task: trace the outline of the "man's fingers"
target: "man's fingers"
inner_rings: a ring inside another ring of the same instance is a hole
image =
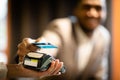
[[[36,48],[31,47],[30,45],[31,45],[31,43],[35,42],[35,40],[30,38],[24,38],[22,42],[18,44],[18,50],[17,50],[17,54],[19,55],[19,61],[23,61],[24,57],[29,52],[34,50],[35,52]],[[30,47],[29,47],[30,46]]]
[[[43,39],[42,38],[38,38],[38,40],[37,38],[35,42],[39,42]]]
[[[63,65],[63,62],[60,62],[56,67],[53,73],[53,75],[54,75],[58,74],[61,69]]]
[[[57,75],[62,67],[63,66],[63,62],[60,62],[57,58],[57,60],[51,62],[51,65],[49,69],[47,70],[50,75]]]
[[[51,64],[50,68],[47,70],[50,75],[51,73],[54,69],[55,63],[55,61],[52,61]]]
[[[19,56],[19,57],[23,56],[22,57],[26,55],[29,51],[30,50],[26,49],[26,47],[24,43],[23,42],[19,44],[18,47],[17,53]]]
[[[30,44],[31,45],[27,46],[27,50],[31,51],[35,51],[39,48],[35,46],[36,45]]]

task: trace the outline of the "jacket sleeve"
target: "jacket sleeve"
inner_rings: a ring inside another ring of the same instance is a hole
[[[58,47],[57,49],[52,49],[53,50],[48,53],[49,55],[52,55],[52,56],[56,57],[58,52],[58,50],[61,47],[61,40],[57,30],[58,31],[59,29],[58,29],[58,26],[57,26],[55,21],[48,24],[47,26],[47,29],[43,32],[42,36],[40,36],[40,38],[45,40],[45,42],[51,43],[52,44]],[[54,50],[54,51],[53,51]]]
[[[104,42],[105,42],[104,50],[103,53],[104,51],[101,63],[98,70],[95,75],[98,80],[108,80],[109,76],[109,66],[108,68],[109,63],[109,59],[110,53],[109,55],[110,51],[110,38],[111,40],[110,35],[106,36],[106,38]]]
[[[7,74],[7,70],[8,72],[7,68],[6,64],[5,64],[1,62],[0,63],[0,79],[6,78]]]
[[[104,55],[104,56],[98,69],[95,75],[95,78],[98,80],[108,80],[108,55]]]

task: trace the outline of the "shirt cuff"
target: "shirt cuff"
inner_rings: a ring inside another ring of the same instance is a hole
[[[5,64],[2,62],[0,62],[0,80],[2,78],[6,78],[8,69],[7,68],[6,64]]]

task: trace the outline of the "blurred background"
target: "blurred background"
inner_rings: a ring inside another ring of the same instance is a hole
[[[17,49],[17,44],[21,42],[23,38],[28,37],[34,38],[35,39],[39,37],[45,29],[46,28],[45,26],[52,20],[56,18],[59,18],[66,17],[72,14],[72,10],[75,2],[77,1],[75,0],[0,0],[0,61],[2,61],[6,63],[14,63],[14,59]],[[112,41],[110,48],[111,48],[109,59],[109,68],[110,80],[120,80],[120,62],[119,64],[120,58],[120,30],[119,32],[120,28],[120,15],[120,4],[119,6],[120,0],[107,0],[107,12],[108,14],[105,23],[103,23],[110,32],[112,37],[111,41]]]

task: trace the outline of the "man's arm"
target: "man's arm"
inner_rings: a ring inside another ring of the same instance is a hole
[[[7,75],[8,78],[23,77],[34,77],[39,78],[47,76],[58,75],[60,70],[63,65],[63,62],[58,61],[60,60],[56,60],[54,61],[53,61],[50,67],[47,71],[40,72],[28,69],[24,68],[22,64],[8,64],[7,66],[8,70]]]

